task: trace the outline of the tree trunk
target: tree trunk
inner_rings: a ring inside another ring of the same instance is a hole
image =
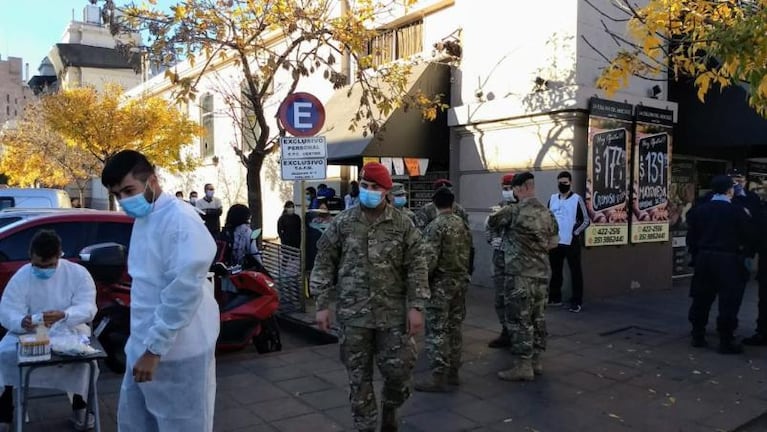
[[[265,159],[264,155],[254,152],[249,156],[246,171],[246,175],[248,194],[248,204],[251,214],[251,227],[256,228],[261,228],[263,233],[262,193],[262,189],[260,173]],[[261,240],[259,237],[258,242],[260,248]]]

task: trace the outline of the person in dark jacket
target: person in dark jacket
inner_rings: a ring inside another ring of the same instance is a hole
[[[713,196],[711,200],[694,207],[689,211],[687,218],[688,225],[687,244],[693,260],[694,272],[690,293],[692,300],[688,318],[692,326],[692,345],[697,348],[706,346],[705,332],[710,309],[717,296],[719,297],[719,315],[717,319],[717,329],[720,339],[719,352],[725,354],[737,354],[743,351],[742,345],[735,342],[733,334],[737,326],[737,317],[748,276],[745,260],[753,247],[752,243],[753,235],[752,222],[748,211],[732,202],[734,191],[732,178],[725,176],[717,176],[712,181]]]
[[[291,201],[287,201],[284,205],[284,209],[283,213],[278,220],[278,234],[280,238],[281,244],[297,248],[300,248],[301,244],[301,217],[295,213],[295,204]]]

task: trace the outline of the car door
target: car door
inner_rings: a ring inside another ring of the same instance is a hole
[[[54,222],[39,224],[23,228],[0,240],[0,290],[3,290],[14,273],[29,261],[29,247],[33,236],[41,229],[52,229],[62,238],[62,244],[63,258],[79,262],[79,252],[85,246],[86,236],[86,223],[80,222]]]

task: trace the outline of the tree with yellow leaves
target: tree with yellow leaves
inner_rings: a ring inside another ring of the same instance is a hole
[[[611,93],[627,84],[630,76],[665,77],[666,72],[673,78],[688,77],[693,79],[701,102],[712,88],[739,85],[749,89],[749,104],[763,116],[767,116],[767,18],[767,2],[763,0],[649,0],[644,7],[638,7],[630,0],[614,0],[615,11],[600,10],[589,0],[584,0],[605,18],[614,22],[627,22],[627,36],[613,31],[613,26],[604,25],[605,30],[621,47],[617,54],[608,59],[609,63],[598,80],[597,86]]]
[[[198,81],[207,73],[213,73],[225,64],[235,64],[242,76],[242,87],[224,96],[231,105],[232,117],[241,127],[245,146],[234,146],[247,172],[248,200],[254,226],[262,226],[261,169],[267,156],[278,150],[278,138],[286,133],[280,124],[274,133],[267,118],[266,106],[279,104],[273,98],[275,83],[285,75],[288,83],[285,93],[293,93],[301,80],[315,73],[320,74],[337,89],[349,84],[362,86],[362,94],[357,112],[349,121],[350,129],[361,128],[364,134],[375,133],[381,126],[382,121],[391,111],[401,107],[419,108],[427,121],[436,118],[438,110],[446,108],[438,95],[408,94],[407,81],[413,63],[391,63],[371,73],[374,57],[382,53],[369,49],[369,42],[375,36],[382,17],[391,14],[395,7],[409,8],[418,0],[180,0],[165,13],[153,6],[157,1],[151,0],[147,6],[130,5],[120,8],[109,8],[115,4],[110,0],[106,4],[106,13],[113,33],[143,31],[150,35],[149,60],[168,67],[166,75],[177,87],[177,97],[183,100],[195,97]],[[186,60],[196,67],[193,76],[178,76],[172,66]],[[359,66],[353,77],[349,71],[352,60]],[[124,47],[126,54],[132,51],[130,47]]]
[[[43,116],[41,103],[36,102],[26,106],[23,115],[14,127],[4,130],[0,135],[0,144],[2,148],[2,156],[0,156],[0,171],[7,176],[9,184],[23,187],[36,186],[61,187],[74,184],[77,188],[82,202],[88,179],[100,170],[99,161],[81,148],[68,146],[59,134],[51,130],[47,123],[40,120]]]
[[[43,185],[60,187],[74,183],[83,192],[89,179],[99,175],[105,161],[120,150],[131,149],[143,152],[159,166],[176,173],[196,167],[196,161],[181,155],[182,148],[193,140],[200,130],[198,124],[189,120],[172,104],[158,97],[124,100],[122,88],[108,84],[101,93],[90,87],[63,90],[58,93],[46,96],[26,108],[22,118],[16,127],[4,131],[0,136],[2,151],[0,170],[9,177],[11,183],[23,186]]]
[[[200,132],[199,125],[185,116],[174,104],[159,97],[143,97],[126,99],[122,87],[109,83],[101,92],[91,87],[73,88],[45,97],[41,100],[42,118],[48,127],[62,137],[70,148],[81,148],[102,163],[121,150],[130,149],[142,152],[157,165],[172,172],[185,171],[196,167],[196,161],[182,154],[183,147],[191,142]]]

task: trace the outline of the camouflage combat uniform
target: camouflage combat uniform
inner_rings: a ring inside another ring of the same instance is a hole
[[[431,295],[426,307],[426,349],[432,373],[455,376],[460,367],[462,347],[462,333],[461,326],[466,314],[465,296],[469,280],[469,264],[472,239],[468,228],[459,216],[450,213],[440,215],[427,226],[424,235],[424,250],[429,264]]]
[[[418,210],[415,214],[415,224],[417,228],[423,232],[430,222],[434,220],[439,214],[438,210],[433,202],[430,202]],[[461,217],[467,226],[469,225],[468,215],[463,207],[459,203],[454,203],[453,208],[453,213]]]
[[[486,220],[485,229],[486,239],[487,243],[492,245],[495,240],[498,244],[493,246],[492,267],[492,275],[495,292],[494,308],[498,319],[501,326],[505,328],[505,304],[504,300],[505,266],[505,259],[502,244],[505,233],[505,229],[491,229]],[[498,204],[498,209],[514,203],[504,201]]]
[[[347,369],[350,383],[350,399],[355,426],[359,430],[374,430],[377,422],[377,406],[373,388],[373,361],[375,357],[384,380],[382,399],[384,410],[400,407],[411,394],[411,375],[416,359],[415,340],[407,334],[407,312],[409,308],[423,309],[429,296],[427,264],[422,250],[421,235],[406,216],[389,205],[376,222],[369,222],[360,207],[356,206],[339,214],[331,223],[318,242],[317,256],[311,276],[311,289],[316,296],[317,310],[328,309],[332,300],[336,300],[337,317],[341,328],[340,342],[341,358]]]
[[[415,226],[416,220],[416,215],[413,211],[406,207],[402,207],[397,209],[407,216],[408,219],[412,221]]]
[[[507,229],[503,242],[506,278],[504,294],[506,307],[506,324],[511,340],[511,352],[521,359],[530,359],[546,349],[546,331],[544,311],[547,300],[548,285],[551,273],[549,258],[549,249],[557,244],[558,225],[554,216],[540,201],[533,197],[519,201],[519,205],[509,206],[490,216],[488,223],[494,229]]]

